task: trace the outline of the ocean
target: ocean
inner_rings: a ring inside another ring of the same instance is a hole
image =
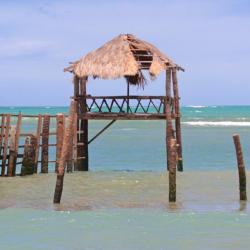
[[[232,136],[236,133],[240,134],[246,167],[250,166],[250,106],[186,106],[181,109],[182,117],[183,151],[184,173],[177,172],[177,204],[168,204],[168,181],[166,169],[165,121],[117,121],[103,134],[89,145],[90,172],[66,174],[61,205],[53,206],[52,201],[56,177],[50,164],[50,174],[10,178],[0,178],[0,249],[171,249],[249,249],[250,213],[248,202],[239,202],[237,164]],[[68,113],[68,107],[0,107],[0,113],[44,114]],[[93,137],[108,121],[89,121],[89,138]],[[35,123],[27,117],[23,125],[23,130],[35,129]],[[50,155],[56,154],[52,149]]]

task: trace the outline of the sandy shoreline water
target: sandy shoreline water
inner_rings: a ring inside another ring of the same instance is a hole
[[[94,172],[66,174],[61,205],[55,207],[52,203],[56,177],[55,174],[37,175],[23,177],[7,178],[1,178],[0,185],[0,208],[28,208],[46,210],[56,210],[69,211],[126,208],[140,208],[152,210],[159,210],[173,212],[181,212],[179,211],[194,212],[221,211],[226,212],[243,210],[241,211],[250,212],[247,204],[239,202],[238,185],[238,176],[236,171],[188,171],[181,173],[177,173],[177,200],[176,204],[168,204],[168,178],[166,172],[146,172],[100,171]],[[248,194],[250,190],[248,186]]]

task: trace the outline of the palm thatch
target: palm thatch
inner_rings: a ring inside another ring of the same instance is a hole
[[[184,69],[174,63],[171,59],[156,48],[156,47],[149,43],[141,40],[130,34],[121,34],[94,51],[90,52],[79,60],[73,63],[69,67],[64,69],[64,71],[69,71],[81,78],[87,76],[97,77],[103,79],[116,79],[124,76],[128,82],[135,85],[143,86],[145,82],[145,78],[142,73],[142,70],[148,70],[151,77],[154,78],[163,70],[170,68],[175,68],[180,71]]]

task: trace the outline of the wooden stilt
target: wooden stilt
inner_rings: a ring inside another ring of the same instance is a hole
[[[37,173],[38,171],[38,164],[39,158],[40,142],[41,133],[42,123],[42,116],[40,113],[38,116],[37,130],[36,133],[37,143],[35,147],[35,158],[34,169],[34,173]]]
[[[171,110],[171,70],[169,69],[167,70],[166,71],[166,108],[165,106],[166,114],[166,138],[167,164],[167,169],[169,169],[169,163],[170,165],[169,159],[170,151],[169,153],[170,147],[170,142],[172,138],[172,132],[173,128],[172,127]]]
[[[73,129],[70,131],[69,140],[68,153],[66,159],[67,172],[72,172],[73,170],[73,149],[74,133],[74,129]],[[75,111],[73,110],[69,112],[74,112],[69,115],[72,117],[73,117],[73,123],[72,127],[74,125],[75,119]]]
[[[14,145],[15,143],[14,156],[14,164],[13,169],[12,176],[15,176],[16,172],[16,166],[18,153],[19,147],[19,140],[21,128],[22,118],[22,114],[20,113],[19,112],[18,117],[16,128],[15,140]]]
[[[88,120],[86,119],[80,119],[80,131],[78,147],[78,155],[79,161],[78,170],[81,171],[88,171]],[[87,77],[84,77],[80,79],[81,93],[79,93],[85,97],[83,101],[82,105],[78,105],[81,107],[79,111],[81,116],[85,114],[87,112],[86,93],[86,89]]]
[[[24,149],[22,165],[21,172],[21,176],[30,175],[34,173],[35,157],[35,151],[37,143],[37,138],[34,136],[29,136],[27,137],[26,137]]]
[[[58,167],[62,149],[63,139],[65,123],[65,118],[64,114],[58,114],[56,118],[57,122],[56,142],[56,157],[55,172],[57,172]]]
[[[74,170],[77,170],[77,140],[78,136],[77,125],[78,120],[77,119],[77,113],[75,112],[74,115],[73,131],[73,152],[74,166]],[[75,110],[76,112],[76,107],[75,105]],[[75,104],[77,103],[76,101]]]
[[[2,147],[3,149],[2,144],[4,140],[4,134],[5,120],[5,116],[6,118],[5,114],[2,114],[1,126],[0,141],[0,157],[2,154]]]
[[[129,113],[129,98],[128,98],[130,94],[130,89],[129,82],[127,82],[127,113]]]
[[[9,156],[7,172],[7,176],[9,176],[9,177],[14,175],[13,173],[15,161],[15,140],[16,130],[16,126],[11,126],[10,131],[10,137],[9,152]]]
[[[11,118],[10,114],[7,114],[6,121],[6,125],[4,139],[4,143],[3,154],[2,163],[1,176],[5,176],[5,172],[7,156],[8,146],[9,131],[10,127],[10,118]]]
[[[175,202],[176,200],[176,162],[177,152],[176,141],[175,139],[171,139],[170,141],[169,160],[169,202]]]
[[[80,129],[80,122],[79,118],[80,110],[80,104],[78,99],[77,99],[80,93],[80,80],[78,76],[76,75],[74,75],[74,80],[73,78],[74,84],[74,92],[75,104],[75,108],[76,118],[75,116],[76,127],[75,142],[75,151],[76,151],[75,155],[78,156],[80,152],[80,146],[78,145],[80,142],[80,133],[79,135]],[[81,162],[79,159],[75,158],[75,161],[74,170],[78,171],[81,164]]]
[[[180,115],[180,111],[179,98],[180,100],[178,86],[177,73],[175,67],[172,71],[173,86],[174,100],[175,119],[175,128],[176,138],[178,146],[177,148],[178,156],[177,165],[178,171],[183,171],[183,166],[182,151],[182,147],[181,128],[181,124],[180,119],[181,119]]]
[[[41,173],[48,173],[48,163],[49,145],[49,132],[50,120],[50,116],[45,114],[43,123],[42,138],[42,153],[41,162],[42,160],[41,169]]]
[[[63,185],[65,169],[65,163],[69,148],[70,135],[72,130],[73,130],[74,117],[75,116],[71,114],[74,114],[75,110],[74,111],[75,106],[74,102],[71,102],[70,110],[70,114],[68,118],[68,122],[67,127],[64,134],[62,150],[60,159],[57,173],[57,177],[54,195],[54,203],[60,203],[61,198],[63,189]]]
[[[240,196],[240,200],[245,201],[247,200],[246,183],[246,179],[245,166],[244,162],[242,149],[240,141],[240,138],[238,134],[234,134],[233,137],[236,153],[237,159],[238,168],[239,178],[239,186]]]

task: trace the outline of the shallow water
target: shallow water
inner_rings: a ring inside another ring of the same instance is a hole
[[[140,172],[100,171],[98,172],[91,172],[66,174],[61,205],[57,206],[52,206],[53,195],[56,178],[56,174],[25,176],[27,177],[1,178],[0,187],[0,208],[30,208],[50,210],[91,210],[102,209],[125,208],[140,208],[152,210],[159,210],[167,212],[194,212],[225,211],[229,212],[243,210],[241,211],[250,212],[246,203],[239,204],[238,183],[238,177],[236,172],[224,171],[217,172],[207,171],[177,173],[177,200],[176,204],[168,204],[168,175],[163,172]]]
[[[207,107],[183,107],[182,112],[184,167],[184,173],[177,173],[177,203],[168,204],[168,179],[166,171],[165,132],[165,123],[161,121],[129,121],[117,122],[89,146],[91,172],[66,174],[61,205],[56,206],[52,203],[56,177],[54,173],[12,178],[0,178],[0,249],[56,249],[136,249],[168,249],[172,250],[179,249],[196,250],[205,249],[249,249],[250,219],[249,202],[239,202],[238,179],[232,135],[238,132],[241,136],[246,168],[250,166],[250,106],[228,107],[219,106]],[[21,110],[25,113],[50,113],[67,112],[67,108],[59,107],[11,107],[0,108],[0,112],[16,112]],[[107,122],[90,122],[89,133],[90,138],[98,132]],[[23,130],[35,130],[36,123],[30,119],[25,119]],[[50,155],[54,158],[55,151],[51,150]],[[54,166],[50,164],[50,171],[53,172]]]

